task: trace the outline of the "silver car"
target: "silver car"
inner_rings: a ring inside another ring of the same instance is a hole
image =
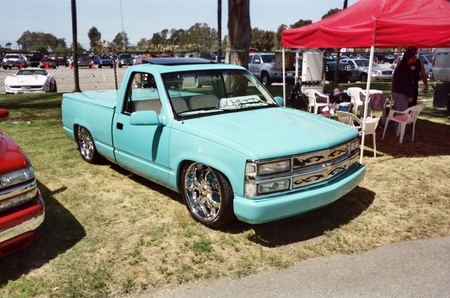
[[[359,58],[361,59],[342,59],[341,62],[350,64],[351,70],[351,77],[349,81],[352,82],[360,81],[363,82],[367,81],[368,75],[368,68],[370,61],[369,59]],[[386,67],[381,66],[373,62],[372,68],[371,79],[373,81],[390,81],[392,77],[393,73],[393,69]]]

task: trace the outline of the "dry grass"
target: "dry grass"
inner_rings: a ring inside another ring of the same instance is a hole
[[[20,122],[15,110],[11,111],[13,121],[1,122],[0,128],[10,134],[25,150],[34,164],[40,187],[46,202],[45,235],[35,244],[0,260],[0,296],[19,297],[110,297],[152,292],[203,279],[221,277],[237,278],[272,268],[285,268],[304,259],[335,254],[347,254],[368,250],[391,243],[417,239],[447,236],[450,232],[450,192],[448,185],[450,174],[450,121],[443,110],[432,110],[429,102],[418,123],[415,142],[411,142],[409,129],[403,144],[399,144],[392,130],[388,131],[385,140],[381,141],[381,130],[377,132],[378,158],[373,158],[371,135],[366,140],[367,148],[364,159],[367,169],[366,177],[360,186],[338,201],[324,208],[291,218],[261,225],[252,225],[236,222],[220,230],[211,230],[194,222],[183,205],[179,195],[106,162],[100,165],[91,165],[82,161],[73,142],[64,135],[59,120]]]

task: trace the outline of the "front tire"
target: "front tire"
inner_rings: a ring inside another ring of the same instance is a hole
[[[367,78],[368,78],[366,73],[362,73],[360,76],[360,81],[363,82],[367,82]]]
[[[267,73],[263,73],[261,76],[261,81],[264,86],[270,86],[271,84],[272,83],[270,78],[268,74]]]
[[[192,217],[197,221],[210,228],[215,228],[227,223],[235,218],[233,210],[233,192],[229,183],[223,174],[212,168],[201,163],[194,162],[184,166],[182,170],[180,183],[183,200]]]
[[[98,162],[100,158],[100,156],[95,146],[94,140],[93,139],[90,133],[85,127],[81,126],[79,126],[77,130],[77,137],[78,149],[82,157],[85,161],[89,163],[94,164]]]

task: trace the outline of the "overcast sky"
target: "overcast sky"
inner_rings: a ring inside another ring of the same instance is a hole
[[[135,44],[142,38],[151,39],[154,33],[158,33],[165,29],[187,29],[196,23],[206,23],[209,27],[217,29],[217,0],[76,0],[77,7],[78,41],[84,47],[89,48],[89,39],[87,35],[89,29],[95,26],[101,34],[103,40],[112,41],[116,35],[124,29],[128,36],[130,44]],[[71,8],[71,0],[0,0],[0,8],[2,12],[0,19],[0,43],[3,47],[8,41],[12,44],[11,48],[16,50],[18,40],[24,31],[49,33],[58,38],[65,38],[68,47],[72,44]],[[251,27],[269,31],[276,31],[281,24],[289,25],[293,24],[301,19],[316,22],[331,9],[337,8],[342,9],[345,0],[250,0],[250,7]],[[222,0],[222,37],[227,35],[228,0]],[[348,0],[348,6],[354,4],[358,0]]]

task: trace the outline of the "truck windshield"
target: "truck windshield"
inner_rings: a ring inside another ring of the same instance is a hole
[[[203,115],[214,113],[229,112],[234,112],[246,109],[273,107],[277,105],[268,91],[260,84],[258,80],[245,70],[203,70],[199,71],[180,72],[164,74],[163,78],[172,106],[175,115],[181,117],[193,116],[197,117]]]

